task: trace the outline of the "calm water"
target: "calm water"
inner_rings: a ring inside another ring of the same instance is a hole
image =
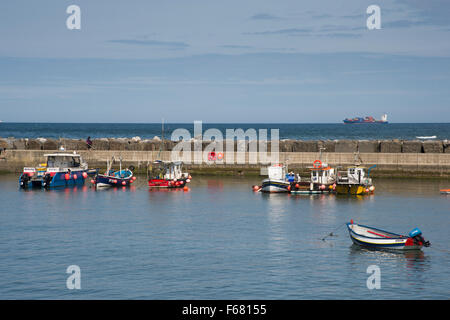
[[[375,180],[376,194],[368,197],[306,196],[268,195],[252,192],[250,187],[260,178],[194,178],[190,191],[149,191],[145,184],[145,177],[139,177],[132,189],[95,191],[87,187],[54,191],[18,191],[16,176],[4,175],[0,177],[0,299],[80,299],[113,299],[124,298],[139,299],[432,299],[450,299],[449,207],[450,197],[439,195],[438,189],[450,186],[450,181],[428,180]],[[418,225],[433,246],[414,253],[393,253],[360,249],[353,247],[343,224],[351,218],[358,222],[405,234]],[[66,267],[76,264],[81,268],[81,290],[67,290],[66,285]],[[381,290],[369,290],[366,286],[368,265],[378,265],[381,270]],[[332,231],[338,235],[326,241],[319,240]]]
[[[386,139],[398,139],[411,140],[417,137],[426,137],[435,136],[439,140],[450,139],[450,123],[437,124],[439,123],[418,124],[396,123],[384,125],[380,124],[346,125],[342,123],[332,124],[234,124],[219,124],[203,123],[203,132],[209,128],[218,128],[225,135],[226,129],[234,129],[241,128],[245,130],[251,128],[258,129],[267,129],[270,136],[270,129],[279,129],[279,139],[325,140],[344,139],[365,139],[369,140]],[[86,139],[87,135],[94,138],[113,137],[133,137],[138,136],[144,139],[151,139],[155,136],[161,136],[161,124],[100,124],[86,123],[82,124],[54,123],[0,123],[0,137],[33,138],[43,137],[48,138],[77,138]],[[180,127],[189,130],[193,138],[193,123],[185,124],[165,124],[165,137],[170,138],[172,131]]]

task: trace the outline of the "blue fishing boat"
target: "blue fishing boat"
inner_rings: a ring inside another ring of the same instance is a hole
[[[110,162],[107,161],[107,171],[103,174],[97,174],[91,182],[97,188],[120,187],[126,187],[131,185],[137,178],[132,174],[134,169],[131,165],[128,169],[122,169],[122,158],[119,159],[120,164],[120,168],[117,172],[111,168],[113,163],[114,163],[115,159],[113,156]]]
[[[46,157],[46,162],[42,163],[36,167],[25,167],[19,178],[19,187],[24,189],[31,188],[45,188],[66,187],[83,185],[88,176],[97,174],[97,170],[88,170],[88,164],[82,159],[81,155],[75,153],[56,153],[43,155]]]
[[[417,228],[413,229],[407,236],[393,233],[371,227],[355,224],[352,219],[351,222],[346,224],[347,226],[351,240],[356,244],[365,247],[376,249],[403,250],[420,250],[423,246],[428,247],[430,246],[430,242],[425,240],[422,236],[422,232]]]

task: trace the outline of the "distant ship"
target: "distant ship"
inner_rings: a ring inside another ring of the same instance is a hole
[[[379,124],[377,123],[386,124],[388,123],[387,118],[387,114],[383,114],[381,118],[381,120],[377,120],[371,116],[367,116],[364,118],[360,117],[350,118],[352,119],[347,118],[344,120],[342,121],[346,124],[365,124],[370,123],[368,124],[374,123]]]

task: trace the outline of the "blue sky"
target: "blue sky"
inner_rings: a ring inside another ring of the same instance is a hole
[[[340,122],[344,117],[372,115],[378,118],[386,111],[393,122],[450,122],[450,2],[441,0],[413,0],[367,1],[363,0],[279,1],[98,1],[77,0],[67,1],[3,1],[0,8],[0,121],[68,122],[160,122],[163,117],[166,122],[254,122],[327,123]],[[81,7],[81,30],[67,30],[66,25],[66,9],[71,3]],[[373,3],[381,7],[381,30],[368,30],[366,26],[366,8]]]

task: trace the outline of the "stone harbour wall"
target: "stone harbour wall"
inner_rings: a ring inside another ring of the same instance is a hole
[[[364,166],[369,167],[376,164],[376,169],[371,171],[371,176],[426,177],[436,176],[445,177],[450,177],[450,144],[446,141],[433,140],[427,141],[418,141],[383,140],[379,141],[359,140],[311,141],[286,140],[279,143],[279,162],[288,164],[289,168],[301,172],[307,172],[312,165],[314,160],[321,158],[323,162],[333,166],[346,166],[353,165],[357,153]],[[94,139],[92,149],[88,150],[84,140],[63,139],[59,140],[45,139],[22,139],[0,138],[0,172],[21,172],[24,166],[35,166],[45,161],[45,154],[58,151],[61,146],[65,147],[66,152],[78,151],[88,163],[90,168],[106,168],[106,162],[113,156],[122,158],[124,166],[134,165],[137,172],[144,173],[149,163],[159,159],[171,161],[171,151],[177,143],[172,141],[164,141],[163,152],[159,151],[161,147],[161,141],[157,139],[151,140],[127,139]],[[247,142],[245,155],[243,163],[228,164],[223,161],[208,161],[195,165],[192,153],[190,164],[186,165],[188,169],[197,174],[230,174],[235,175],[258,174],[261,168],[269,165],[263,162],[250,150]],[[233,150],[225,150],[223,159],[228,159],[228,153],[232,153],[233,159],[238,159],[236,151],[238,147],[235,142]],[[269,141],[267,148],[269,158],[271,146]],[[203,148],[212,143],[204,141]],[[258,159],[258,163],[254,164],[250,159]]]
[[[350,153],[358,152],[363,153],[450,153],[450,141],[444,140],[427,140],[423,141],[417,140],[327,140],[313,141],[291,140],[283,140],[279,142],[279,152],[319,152],[322,148],[323,152]],[[81,139],[47,139],[43,138],[35,139],[0,138],[0,149],[13,150],[58,150],[62,145],[67,150],[73,150],[80,151],[88,149],[85,141]],[[160,150],[162,141],[158,139],[152,139],[142,140],[137,137],[135,138],[109,138],[93,139],[92,150],[107,151],[155,151]],[[170,151],[178,143],[170,140],[164,140],[163,150]],[[212,142],[207,141],[202,141],[203,149]],[[270,150],[270,142],[267,142],[267,149]],[[234,149],[237,149],[236,142]]]

